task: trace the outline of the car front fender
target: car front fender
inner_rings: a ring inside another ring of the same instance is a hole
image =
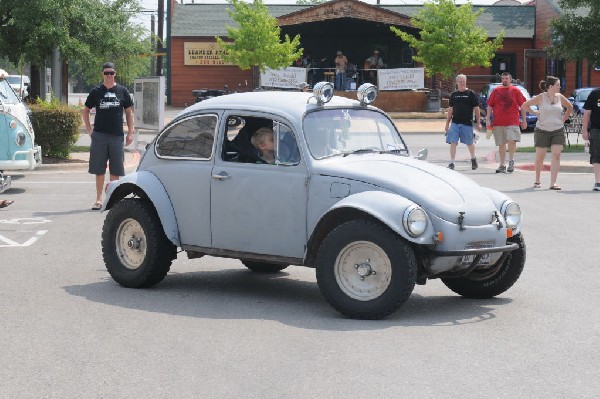
[[[413,237],[408,234],[403,225],[403,216],[406,210],[410,207],[416,205],[413,201],[393,193],[378,191],[365,191],[344,198],[332,206],[326,214],[346,208],[352,208],[368,214],[377,219],[407,240],[419,244],[433,244],[434,229],[432,222],[428,219],[428,225],[426,230],[420,237]]]
[[[139,171],[127,175],[115,181],[111,182],[108,188],[102,210],[110,210],[117,202],[131,194],[144,198],[151,202],[156,210],[166,236],[174,245],[180,246],[180,240],[177,221],[171,201],[161,181],[153,174],[147,171]]]

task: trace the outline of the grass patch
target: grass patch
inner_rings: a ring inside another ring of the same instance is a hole
[[[582,144],[571,144],[571,146],[564,145],[562,152],[565,153],[576,153],[580,152],[580,153],[584,152],[584,145]],[[516,152],[529,153],[535,153],[536,151],[536,147],[517,147]],[[546,152],[550,153],[550,148],[548,148]]]
[[[90,146],[73,146],[70,148],[70,152],[90,152]]]

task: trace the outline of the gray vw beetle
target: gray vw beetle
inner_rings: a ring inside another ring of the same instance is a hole
[[[351,318],[378,319],[393,313],[409,298],[416,284],[424,284],[428,279],[439,278],[453,291],[467,298],[490,298],[506,291],[517,281],[525,264],[525,245],[521,233],[521,213],[518,205],[502,193],[482,187],[460,173],[413,158],[390,117],[371,105],[378,93],[374,85],[362,85],[357,92],[359,101],[334,96],[331,84],[323,82],[316,85],[313,92],[259,92],[232,94],[204,101],[184,110],[148,145],[137,171],[109,185],[103,209],[109,209],[102,231],[103,257],[109,273],[121,285],[135,288],[152,286],[165,278],[179,247],[192,259],[207,255],[239,259],[249,269],[258,272],[278,272],[291,264],[315,268],[318,285],[325,299],[338,311]],[[250,140],[254,132],[263,126],[272,130],[272,158],[267,162]]]

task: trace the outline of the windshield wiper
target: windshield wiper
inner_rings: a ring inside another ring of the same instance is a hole
[[[359,149],[351,151],[346,151],[342,153],[344,157],[345,157],[351,154],[371,153],[381,153],[381,150],[377,149],[370,148],[366,148],[364,149]]]

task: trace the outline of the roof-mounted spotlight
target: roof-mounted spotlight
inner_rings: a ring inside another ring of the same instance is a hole
[[[377,87],[375,85],[368,83],[364,83],[358,88],[357,93],[357,97],[361,104],[362,105],[367,105],[373,103],[377,97],[378,91]]]
[[[322,105],[328,102],[332,99],[334,93],[334,89],[332,84],[328,82],[320,82],[315,84],[313,90],[313,95],[317,100],[318,105]]]

